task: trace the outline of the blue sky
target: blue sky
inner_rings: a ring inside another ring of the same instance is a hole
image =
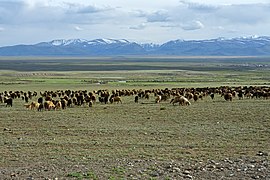
[[[170,40],[181,39],[189,40],[192,39],[208,39],[212,38],[225,37],[229,38],[243,36],[270,36],[270,0],[203,0],[112,0],[19,0],[0,0],[0,46],[20,44],[33,44],[44,41],[49,41],[55,39],[72,39],[79,38],[89,40],[99,38],[106,38],[125,39],[142,43],[148,42],[159,43],[163,43]]]

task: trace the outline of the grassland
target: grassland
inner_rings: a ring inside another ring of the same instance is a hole
[[[5,179],[24,179],[28,178],[41,179],[147,179],[167,179],[202,178],[249,179],[254,174],[263,179],[270,176],[268,166],[270,143],[270,111],[269,100],[257,99],[249,99],[239,100],[235,97],[232,102],[226,102],[221,96],[216,96],[214,100],[207,97],[187,107],[174,106],[167,101],[160,104],[155,104],[153,94],[149,100],[140,99],[138,104],[134,104],[134,96],[123,97],[123,104],[110,104],[106,105],[97,103],[91,108],[87,107],[74,107],[59,111],[46,111],[40,112],[27,110],[23,106],[24,102],[20,99],[16,99],[12,108],[0,103],[0,175]],[[155,58],[140,58],[130,57],[117,59],[113,58],[58,59],[44,58],[37,59],[0,59],[0,92],[12,90],[34,91],[79,89],[91,91],[101,89],[142,89],[182,87],[214,87],[222,85],[234,86],[245,85],[270,86],[269,58],[242,58],[193,58],[160,58],[156,63]],[[243,162],[239,167],[222,165],[225,160],[235,162]],[[206,165],[209,161],[221,165],[223,169],[215,167],[209,169]],[[116,69],[108,71],[105,70],[113,65]],[[265,152],[263,156],[258,156],[258,152]],[[241,169],[246,165],[249,169],[245,171]],[[131,70],[126,67],[141,67]],[[205,167],[206,171],[195,169]],[[244,165],[246,157],[250,160]],[[73,68],[79,66],[84,67],[80,69]],[[88,69],[90,65],[95,70]],[[260,165],[262,171],[258,171]],[[52,68],[46,69],[47,65]]]

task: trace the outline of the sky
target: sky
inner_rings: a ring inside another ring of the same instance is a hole
[[[157,43],[161,44],[171,40],[181,39],[187,40],[211,39],[220,37],[229,38],[248,36],[270,36],[270,0],[168,0],[64,0],[0,0],[0,46],[6,46],[20,44],[33,44],[41,42],[45,42],[57,39],[82,39],[91,40],[101,38],[124,39],[141,43]]]

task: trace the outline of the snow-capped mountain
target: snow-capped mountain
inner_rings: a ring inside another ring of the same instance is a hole
[[[44,42],[36,44],[36,45],[41,46],[73,46],[90,45],[102,45],[117,44],[129,44],[131,43],[127,40],[123,39],[118,40],[116,39],[98,39],[92,40],[78,39],[67,39],[69,40],[63,39],[56,39],[58,40],[53,40],[49,42]]]
[[[264,36],[259,37],[255,36],[249,37],[223,38],[200,40],[175,40],[169,41],[163,44],[156,44],[152,43],[144,44],[129,41],[125,39],[96,39],[92,40],[78,39],[71,39],[67,40],[63,39],[53,40],[49,42],[43,42],[32,45],[19,45],[4,47],[0,47],[0,56],[104,56],[127,55],[169,55],[192,56],[201,56],[205,55],[209,56],[213,55],[236,56],[270,56],[270,37]]]

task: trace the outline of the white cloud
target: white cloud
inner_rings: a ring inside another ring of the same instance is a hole
[[[86,39],[99,38],[119,38],[132,39],[139,42],[146,40],[154,42],[181,38],[184,39],[193,38],[200,39],[231,36],[230,37],[255,34],[262,35],[270,35],[270,5],[269,0],[240,0],[236,2],[235,0],[207,0],[203,1],[199,0],[138,0],[134,1],[116,0],[106,1],[108,0],[60,0],[56,1],[52,0],[0,0],[0,23],[1,39],[0,46],[16,42],[43,41],[47,39],[68,38],[82,38]]]
[[[114,9],[108,6],[102,6],[92,5],[88,5],[72,3],[65,3],[67,7],[67,11],[70,13],[87,14],[96,13],[106,11],[112,10]]]
[[[130,29],[137,30],[141,30],[145,28],[146,26],[146,24],[144,23],[142,23],[136,26],[132,26],[128,28]]]
[[[230,23],[245,24],[255,24],[261,22],[269,21],[270,14],[270,10],[269,6],[270,4],[247,4],[245,5],[241,4],[239,5],[226,5],[222,6],[216,14],[218,19],[219,18],[225,20]]]
[[[167,12],[168,11],[160,10],[158,11],[157,11],[147,15],[146,16],[148,22],[165,22],[169,20],[169,16]]]
[[[184,0],[180,0],[179,2],[184,5],[188,7],[187,8],[194,10],[208,13],[212,11],[218,10],[219,8],[219,6],[218,5],[208,4],[202,3],[198,3],[190,1]]]
[[[78,26],[76,26],[73,28],[77,31],[82,31],[84,29]]]
[[[205,26],[199,21],[192,21],[190,22],[185,24],[181,24],[180,27],[185,30],[195,30],[203,28]]]

